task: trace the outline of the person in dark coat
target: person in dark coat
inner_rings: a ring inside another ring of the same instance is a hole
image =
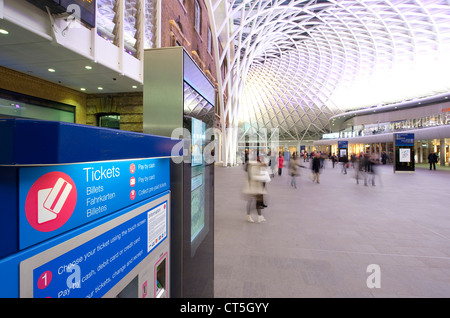
[[[385,165],[387,162],[387,154],[384,152],[382,152],[381,159],[383,165]]]
[[[428,159],[430,166],[430,170],[432,170],[432,166],[435,171],[436,169],[436,164],[438,159],[436,154],[433,152],[431,152],[428,157]]]
[[[332,166],[334,169],[335,165],[335,164],[338,160],[337,161],[337,157],[334,152],[331,157],[332,162]]]
[[[316,153],[312,161],[312,169],[313,177],[312,181],[314,182],[321,183],[319,182],[320,168],[321,164],[320,159],[320,154],[318,153]]]
[[[342,163],[342,168],[341,172],[345,174],[347,174],[347,171],[348,157],[346,153],[345,155],[341,156],[340,160]]]

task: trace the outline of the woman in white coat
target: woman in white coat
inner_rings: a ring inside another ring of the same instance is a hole
[[[260,222],[267,221],[262,214],[261,209],[264,208],[264,194],[266,194],[264,183],[269,182],[271,180],[266,168],[266,165],[260,162],[256,161],[249,161],[247,170],[248,174],[248,185],[244,192],[248,195],[247,210],[247,221],[253,223],[254,221],[251,215],[251,206],[254,199],[256,202],[256,208],[258,215],[257,221]]]

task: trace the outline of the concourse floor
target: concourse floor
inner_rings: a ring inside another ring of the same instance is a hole
[[[246,221],[246,204],[242,192],[247,176],[242,167],[216,167],[215,202],[215,297],[279,298],[324,297],[328,298],[405,297],[450,297],[450,212],[447,193],[450,183],[450,171],[418,169],[412,174],[394,173],[392,165],[377,166],[379,172],[374,186],[364,186],[364,181],[356,185],[355,170],[350,168],[345,176],[341,171],[341,166],[332,168],[330,162],[326,162],[326,167],[321,172],[319,185],[311,181],[309,168],[301,169],[301,176],[297,178],[297,190],[291,187],[287,168],[267,185],[266,208],[262,211],[267,221],[260,223],[250,223]],[[256,221],[256,209],[251,213]]]

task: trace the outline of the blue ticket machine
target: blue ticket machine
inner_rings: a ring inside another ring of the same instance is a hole
[[[57,298],[140,297],[170,297],[170,162],[171,150],[177,141],[169,138],[68,123],[15,119],[0,120],[0,133],[3,139],[0,156],[0,272],[0,297]]]

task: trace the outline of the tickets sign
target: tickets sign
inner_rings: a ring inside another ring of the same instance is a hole
[[[19,175],[19,245],[22,249],[109,214],[170,189],[170,163],[168,158],[159,158],[157,159],[147,159],[99,162],[53,166],[27,167],[20,168]]]

